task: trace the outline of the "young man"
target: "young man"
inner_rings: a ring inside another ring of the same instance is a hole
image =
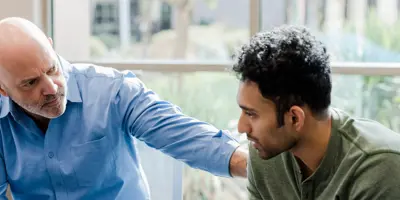
[[[337,109],[330,108],[331,98],[331,74],[328,55],[325,48],[307,29],[293,26],[282,26],[271,31],[257,34],[251,39],[250,43],[243,46],[238,56],[233,69],[239,76],[241,80],[237,98],[238,103],[242,110],[238,126],[239,132],[246,133],[250,142],[250,159],[248,167],[248,192],[251,200],[262,199],[322,199],[400,199],[400,135],[371,120],[354,118],[346,113]]]
[[[158,98],[156,94],[146,88],[142,82],[131,72],[120,72],[113,69],[90,65],[73,65],[59,57],[52,48],[52,42],[32,23],[20,18],[8,18],[0,21],[0,199],[6,199],[6,189],[9,184],[14,199],[57,199],[61,200],[80,199],[100,200],[123,199],[150,200],[149,190],[132,137],[136,138],[161,151],[192,166],[220,176],[246,176],[246,166],[247,154],[237,148],[239,144],[226,133],[208,124],[183,115],[177,107]]]

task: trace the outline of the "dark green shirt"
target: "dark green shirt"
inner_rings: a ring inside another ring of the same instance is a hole
[[[355,200],[392,199],[400,199],[400,134],[394,132],[380,124],[370,120],[353,118],[344,112],[336,109],[332,109],[332,116],[333,114],[331,137],[328,146],[327,151],[318,168],[312,175],[303,181],[300,169],[294,157],[290,152],[286,152],[268,160],[264,160],[260,159],[255,149],[250,146],[250,161],[248,164],[248,183],[249,199],[254,200],[258,199],[267,200],[272,199],[281,200],[304,199],[335,200],[343,200],[350,199]]]

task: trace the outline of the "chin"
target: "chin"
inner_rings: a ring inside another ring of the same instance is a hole
[[[51,113],[47,113],[43,115],[42,116],[49,119],[54,119],[59,117],[65,112],[63,112],[59,111],[61,112]]]
[[[259,154],[259,157],[263,160],[268,160],[269,158],[269,157],[265,155]]]
[[[273,158],[280,154],[281,153],[268,153],[264,151],[259,151],[258,154],[261,159],[266,160]]]
[[[49,112],[43,113],[43,115],[42,116],[46,118],[51,119],[57,118],[64,114],[66,109],[66,107],[62,105],[56,109],[53,109]]]
[[[269,158],[269,157],[265,151],[261,150],[261,151],[258,149],[256,149],[259,157],[260,158],[264,160],[270,159]]]

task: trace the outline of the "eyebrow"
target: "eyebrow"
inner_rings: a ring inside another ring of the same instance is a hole
[[[249,108],[243,105],[239,105],[240,108],[246,111],[253,112],[257,113],[255,112],[257,112],[255,109]]]
[[[21,81],[20,81],[19,85],[23,85],[27,83],[40,77],[41,76],[37,76],[33,77],[30,77],[26,78]]]
[[[33,76],[25,78],[19,82],[19,85],[23,85],[27,83],[40,77],[41,75],[39,76]],[[57,66],[57,62],[56,61],[52,61],[51,66],[50,64],[50,68],[46,69],[48,70],[52,69],[52,68]]]

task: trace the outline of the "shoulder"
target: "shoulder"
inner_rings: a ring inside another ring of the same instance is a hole
[[[82,96],[85,96],[85,94],[91,94],[85,97],[92,97],[104,94],[108,97],[116,97],[123,88],[124,86],[129,85],[127,86],[136,90],[141,89],[139,88],[144,86],[137,76],[133,71],[125,70],[121,71],[113,68],[100,66],[92,64],[72,64],[69,76],[71,76],[75,79]]]
[[[114,68],[108,67],[99,66],[94,64],[81,64],[73,64],[71,68],[70,75],[74,76],[78,81],[85,81],[88,83],[92,82],[111,83],[118,83],[122,84],[131,83],[135,83],[139,84],[141,82],[136,72],[129,70],[118,70]]]
[[[78,63],[74,64],[71,64],[71,68],[70,73],[71,74],[77,77],[89,79],[103,78],[118,79],[123,77],[123,73],[120,71],[113,68],[100,66],[93,64],[89,64]]]
[[[350,199],[400,199],[400,193],[398,189],[400,186],[399,178],[400,180],[400,155],[396,153],[383,152],[370,155],[365,157],[357,168],[352,176],[351,180],[353,181],[350,187]]]
[[[373,155],[382,152],[386,152],[390,153],[399,154],[400,152],[400,134],[390,129],[378,122],[373,120],[361,118],[353,117],[346,113],[342,111],[336,109],[335,111],[339,117],[339,124],[338,131],[341,136],[347,141],[356,147],[367,155]]]

